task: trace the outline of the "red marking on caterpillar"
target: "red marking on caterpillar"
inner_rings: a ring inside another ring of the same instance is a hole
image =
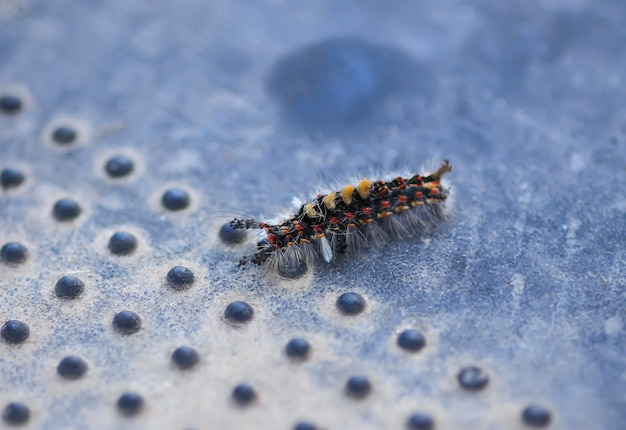
[[[421,175],[417,174],[409,178],[397,177],[389,181],[380,180],[374,181],[362,180],[356,185],[347,185],[338,191],[318,195],[313,200],[303,203],[298,210],[287,218],[274,224],[251,219],[234,219],[229,223],[233,229],[260,229],[256,244],[256,252],[241,259],[238,265],[243,266],[250,263],[260,266],[267,266],[281,273],[319,261],[329,263],[342,254],[352,255],[367,249],[378,247],[395,239],[404,239],[417,236],[440,224],[447,216],[446,204],[451,189],[441,182],[442,177],[453,169],[446,159],[434,173]]]

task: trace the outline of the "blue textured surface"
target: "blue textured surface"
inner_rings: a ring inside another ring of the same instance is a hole
[[[0,116],[0,168],[20,168],[27,178],[19,187],[0,191],[0,245],[14,240],[28,247],[28,261],[19,266],[0,264],[0,322],[18,319],[30,325],[30,337],[22,346],[0,342],[0,408],[15,400],[29,405],[31,428],[290,428],[303,419],[324,428],[401,428],[414,412],[427,413],[440,429],[523,428],[521,413],[529,404],[544,406],[552,413],[551,429],[619,429],[626,421],[626,9],[621,1],[460,2],[452,0],[434,3],[347,1],[288,2],[164,1],[53,2],[4,0],[0,5],[0,93],[16,93],[25,104],[20,113]],[[237,269],[235,262],[248,248],[221,244],[217,233],[230,214],[267,214],[289,203],[293,196],[311,195],[319,183],[369,171],[419,170],[423,163],[446,158],[453,164],[454,217],[442,229],[420,240],[400,242],[289,281]],[[489,373],[489,386],[478,392],[461,391],[455,379],[459,369],[476,364]],[[55,282],[66,273],[83,279],[86,291],[79,300],[63,302],[54,296]],[[88,361],[88,373],[77,381],[61,381],[55,371],[61,358],[74,354]],[[254,319],[236,328],[223,320],[225,306],[240,299],[254,307]],[[116,230],[137,236],[137,250],[130,256],[111,256],[106,244]],[[123,337],[113,330],[113,315],[128,308],[142,318],[142,330]],[[334,306],[338,295],[355,291],[366,299],[365,312],[355,316],[341,315]],[[171,364],[171,353],[183,344],[196,348],[201,361],[184,375]],[[184,292],[166,287],[166,274],[177,264],[193,270],[196,282]],[[76,220],[61,224],[51,216],[54,203],[61,198],[75,199],[83,210]],[[312,354],[304,363],[291,363],[284,355],[285,342],[297,336],[310,341]],[[356,402],[343,394],[348,378],[362,373],[372,382],[372,394]],[[415,355],[397,348],[397,335],[409,327],[421,331],[427,345]],[[115,405],[122,393],[139,392],[146,405],[135,418],[120,416]],[[190,207],[174,213],[161,207],[161,195],[173,187],[190,192]],[[103,167],[112,156],[122,154],[134,161],[134,171],[125,178],[109,178]],[[234,386],[249,382],[259,399],[242,410],[230,398]],[[49,137],[57,126],[73,126],[79,133],[77,142],[59,147]]]

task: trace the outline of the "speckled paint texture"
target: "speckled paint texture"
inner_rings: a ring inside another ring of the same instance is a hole
[[[626,421],[626,9],[622,1],[536,0],[527,2],[285,1],[113,1],[101,2],[5,0],[0,1],[0,170],[0,247],[15,242],[0,253],[0,405],[3,425],[32,429],[295,429],[309,423],[320,429],[406,429],[433,424],[435,429],[619,429]],[[315,268],[293,281],[236,265],[241,255],[254,250],[250,243],[230,245],[221,227],[233,217],[271,216],[330,183],[364,175],[419,170],[447,158],[452,162],[453,217],[433,233]],[[366,305],[357,313],[344,313],[337,299],[344,293],[358,293]],[[398,335],[408,329],[421,345],[413,350],[399,345]],[[286,345],[295,338],[307,341],[310,349],[294,357]],[[59,218],[55,205],[65,198],[74,203],[70,216]],[[56,286],[63,276],[77,277],[81,283]]]

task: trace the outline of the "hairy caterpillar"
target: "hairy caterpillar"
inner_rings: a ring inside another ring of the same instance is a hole
[[[260,233],[256,241],[256,252],[241,259],[238,265],[243,266],[249,263],[261,266],[265,265],[282,274],[310,265],[317,261],[329,263],[341,254],[353,255],[365,249],[381,246],[392,240],[414,237],[441,223],[446,217],[446,202],[451,191],[440,179],[453,169],[446,159],[435,172],[424,175],[416,174],[408,178],[397,177],[388,181],[382,180],[371,181],[364,178],[355,185],[346,185],[338,191],[320,194],[316,198],[302,204],[297,211],[286,219],[273,223],[250,219],[233,219],[229,225],[234,229],[259,229]]]

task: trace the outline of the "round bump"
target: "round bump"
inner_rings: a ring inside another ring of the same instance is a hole
[[[11,264],[18,264],[22,263],[27,260],[28,252],[27,248],[23,245],[17,242],[9,242],[0,247],[0,258],[4,263]]]
[[[408,430],[432,430],[434,427],[434,423],[431,417],[427,415],[420,413],[415,413],[409,417],[408,421],[406,426]]]
[[[242,229],[234,229],[229,223],[225,223],[220,229],[218,235],[220,240],[224,243],[230,245],[234,245],[243,243],[246,239],[247,235],[246,230]]]
[[[489,376],[480,367],[473,366],[463,368],[458,374],[457,377],[458,382],[464,389],[476,391],[484,388],[488,384],[489,380]]]
[[[398,337],[397,342],[398,346],[403,349],[410,352],[417,352],[421,350],[426,344],[426,340],[424,336],[418,331],[414,329],[407,329],[402,332]]]
[[[174,266],[167,274],[167,282],[173,289],[178,290],[183,290],[188,288],[195,281],[195,277],[193,271],[187,267],[179,266]]]
[[[346,315],[356,315],[360,313],[365,309],[366,303],[364,298],[360,294],[352,292],[348,292],[340,295],[337,300],[336,305],[340,312]]]
[[[10,94],[4,94],[0,96],[0,111],[6,114],[15,114],[19,112],[22,108],[23,104],[20,98],[14,95]]]
[[[11,344],[20,344],[26,341],[30,334],[30,330],[28,325],[21,321],[17,320],[10,320],[5,322],[0,330],[0,336],[4,342]]]
[[[105,166],[105,170],[109,177],[114,178],[119,178],[127,176],[134,171],[134,165],[133,161],[129,158],[123,155],[117,155],[112,157],[106,162]]]
[[[71,221],[75,219],[80,215],[82,211],[79,205],[76,201],[69,199],[64,198],[57,201],[53,208],[53,217],[59,221]]]
[[[144,400],[142,396],[136,393],[132,392],[127,392],[120,396],[117,402],[117,407],[120,412],[121,413],[126,416],[133,416],[138,414],[143,408],[144,404]]]
[[[76,131],[72,128],[68,126],[58,126],[52,133],[52,140],[58,144],[63,145],[68,145],[74,143],[77,139],[78,135]]]
[[[366,377],[360,376],[354,376],[347,380],[346,387],[346,394],[351,397],[358,399],[366,398],[370,393],[372,389],[370,381]]]
[[[181,346],[175,350],[172,354],[172,361],[179,369],[184,370],[190,369],[200,362],[200,357],[198,353],[194,348],[187,346]]]
[[[141,327],[142,323],[141,318],[135,313],[131,311],[126,310],[118,313],[114,316],[113,321],[113,325],[116,330],[121,334],[128,335],[133,334],[139,331]]]
[[[13,425],[18,425],[25,424],[29,420],[30,416],[30,410],[27,406],[22,403],[18,402],[10,402],[4,409],[2,415],[3,420],[6,424]]]
[[[190,202],[190,197],[188,193],[184,190],[177,188],[173,188],[164,192],[162,196],[161,201],[162,205],[167,209],[174,211],[181,210],[187,208]]]
[[[301,259],[292,262],[279,265],[277,271],[280,276],[285,278],[292,279],[296,279],[304,275],[307,271],[307,265],[305,261]]]
[[[86,361],[81,358],[77,356],[67,356],[60,361],[57,367],[57,373],[62,377],[69,380],[75,380],[81,378],[86,372],[88,368]]]
[[[83,294],[85,287],[84,282],[80,279],[76,277],[72,276],[62,276],[57,282],[54,290],[57,297],[61,299],[67,300],[71,300],[79,298]]]
[[[116,255],[128,255],[134,252],[137,246],[137,241],[136,237],[132,234],[128,232],[124,231],[120,231],[113,234],[110,239],[108,245],[110,252]]]
[[[227,319],[233,322],[240,323],[245,323],[249,321],[253,318],[254,312],[253,308],[247,303],[242,301],[234,301],[227,306],[224,314]]]
[[[243,383],[235,387],[232,393],[232,397],[238,404],[242,405],[246,405],[252,403],[256,399],[257,395],[254,389],[251,385]]]
[[[82,211],[79,205],[76,201],[69,199],[59,199],[55,204],[53,208],[53,217],[59,221],[71,221],[75,219],[80,215]]]
[[[312,423],[303,421],[296,424],[293,429],[296,430],[318,430],[318,427],[313,424]]]
[[[291,339],[286,345],[285,350],[286,354],[289,358],[296,359],[305,359],[309,356],[311,348],[310,344],[307,340],[300,338]]]
[[[25,175],[20,171],[14,168],[4,168],[0,173],[0,186],[4,189],[14,188],[20,186],[25,180]]]
[[[523,411],[521,416],[524,423],[529,426],[536,427],[543,427],[548,425],[551,421],[551,414],[549,410],[541,406],[535,405],[528,405]]]

